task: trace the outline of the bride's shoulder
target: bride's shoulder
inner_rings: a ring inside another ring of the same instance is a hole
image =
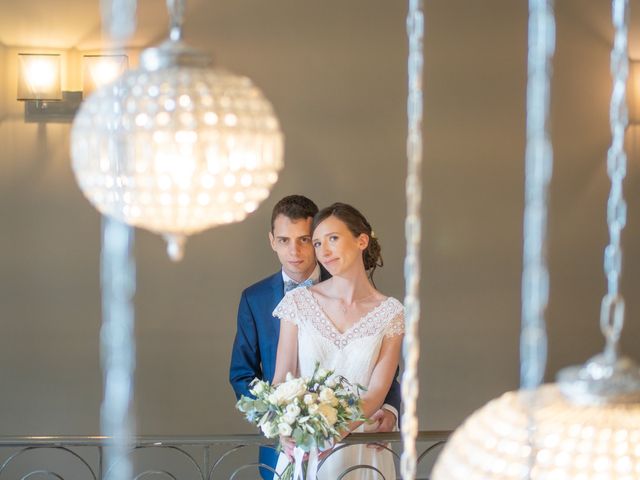
[[[402,302],[394,297],[390,296],[384,296],[383,294],[384,299],[383,302],[391,309],[399,311],[403,311],[404,310],[404,306]]]
[[[374,296],[369,300],[379,303],[388,303],[397,302],[397,300],[393,297],[385,294],[376,289],[374,291]]]

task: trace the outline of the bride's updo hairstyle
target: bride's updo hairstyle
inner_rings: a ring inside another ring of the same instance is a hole
[[[362,213],[352,206],[348,204],[337,202],[319,211],[314,217],[312,224],[312,231],[315,231],[318,225],[329,217],[333,216],[342,221],[356,238],[363,233],[369,237],[368,247],[363,252],[363,257],[364,267],[367,272],[370,279],[372,279],[374,271],[379,267],[383,267],[383,260],[381,254],[381,246],[369,223]]]

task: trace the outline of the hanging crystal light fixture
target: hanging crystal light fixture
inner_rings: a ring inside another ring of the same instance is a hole
[[[404,372],[402,378],[402,409],[401,426],[403,445],[401,460],[401,477],[405,480],[415,480],[417,465],[416,441],[418,429],[418,421],[416,408],[419,388],[418,376],[420,301],[420,247],[422,184],[421,180],[422,162],[422,110],[423,100],[422,87],[423,63],[424,15],[421,0],[409,0],[409,8],[407,16],[407,35],[409,40],[407,118],[408,122],[407,145],[407,173],[406,188],[407,210],[405,221],[406,242],[405,271],[405,336],[403,346]]]
[[[627,44],[628,0],[613,0],[612,15],[616,33],[611,59],[614,84],[611,102],[612,145],[608,153],[608,170],[612,183],[608,206],[608,222],[611,241],[605,252],[605,269],[608,280],[608,291],[602,302],[600,325],[606,340],[605,352],[592,358],[583,366],[566,368],[559,373],[557,383],[539,387],[543,370],[546,344],[541,306],[546,305],[546,283],[538,281],[546,276],[545,256],[539,257],[531,276],[523,275],[523,361],[521,390],[507,393],[472,414],[451,438],[434,469],[434,480],[513,479],[555,480],[570,479],[632,480],[640,478],[640,370],[634,362],[618,354],[618,343],[624,319],[624,302],[618,290],[621,265],[620,233],[626,221],[626,206],[622,196],[622,183],[626,169],[626,155],[624,151],[624,133],[627,120],[625,91],[628,66]],[[549,63],[544,70],[530,68],[551,30],[553,18],[548,0],[530,0],[530,53],[529,100],[548,89]],[[527,221],[546,219],[546,189],[530,196],[528,190],[525,214],[525,273],[527,269],[527,250],[533,243],[542,252],[540,241],[543,224],[527,232]],[[543,134],[547,133],[548,106],[533,115],[528,100],[527,150],[542,138],[530,129],[530,121],[543,121]],[[527,182],[545,172],[545,162],[527,162]],[[538,143],[537,156],[550,162],[550,146]],[[528,207],[542,201],[544,210],[527,220]],[[529,322],[526,315],[537,307],[540,314],[537,321]],[[543,74],[547,81],[535,86],[536,75]]]
[[[119,80],[95,91],[82,105],[74,121],[71,134],[72,166],[81,189],[89,200],[101,213],[160,234],[167,240],[169,256],[176,261],[182,258],[185,237],[210,227],[242,220],[267,197],[283,165],[283,137],[271,104],[249,79],[211,67],[211,57],[187,45],[181,40],[185,0],[167,0],[171,21],[170,38],[159,46],[145,50],[141,55],[140,67],[124,74]]]

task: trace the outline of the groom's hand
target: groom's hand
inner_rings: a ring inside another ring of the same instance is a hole
[[[372,431],[377,433],[384,432],[389,432],[393,431],[396,424],[396,418],[394,414],[390,411],[386,409],[382,408],[373,414],[370,420],[374,423],[375,427]]]
[[[370,431],[377,433],[390,432],[394,430],[396,423],[396,418],[394,414],[390,411],[386,409],[381,408],[372,415],[370,419],[374,425],[374,429]],[[378,451],[383,451],[384,449],[380,445],[376,444],[368,444],[367,447],[372,448]]]

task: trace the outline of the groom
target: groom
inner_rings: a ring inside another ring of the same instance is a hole
[[[275,367],[280,324],[278,319],[272,316],[272,312],[288,291],[299,286],[308,286],[327,279],[330,275],[317,264],[311,237],[311,225],[318,208],[312,200],[300,195],[290,195],[277,202],[272,211],[269,241],[281,265],[281,270],[249,287],[242,292],[237,315],[237,331],[232,351],[229,380],[238,399],[241,395],[250,396],[249,384],[255,377],[272,382]],[[391,431],[396,424],[400,405],[400,385],[395,379],[383,407],[370,418],[378,423],[377,432]],[[278,455],[272,448],[260,448],[260,463],[275,467]],[[263,479],[270,479],[274,476],[271,471],[260,469]]]

